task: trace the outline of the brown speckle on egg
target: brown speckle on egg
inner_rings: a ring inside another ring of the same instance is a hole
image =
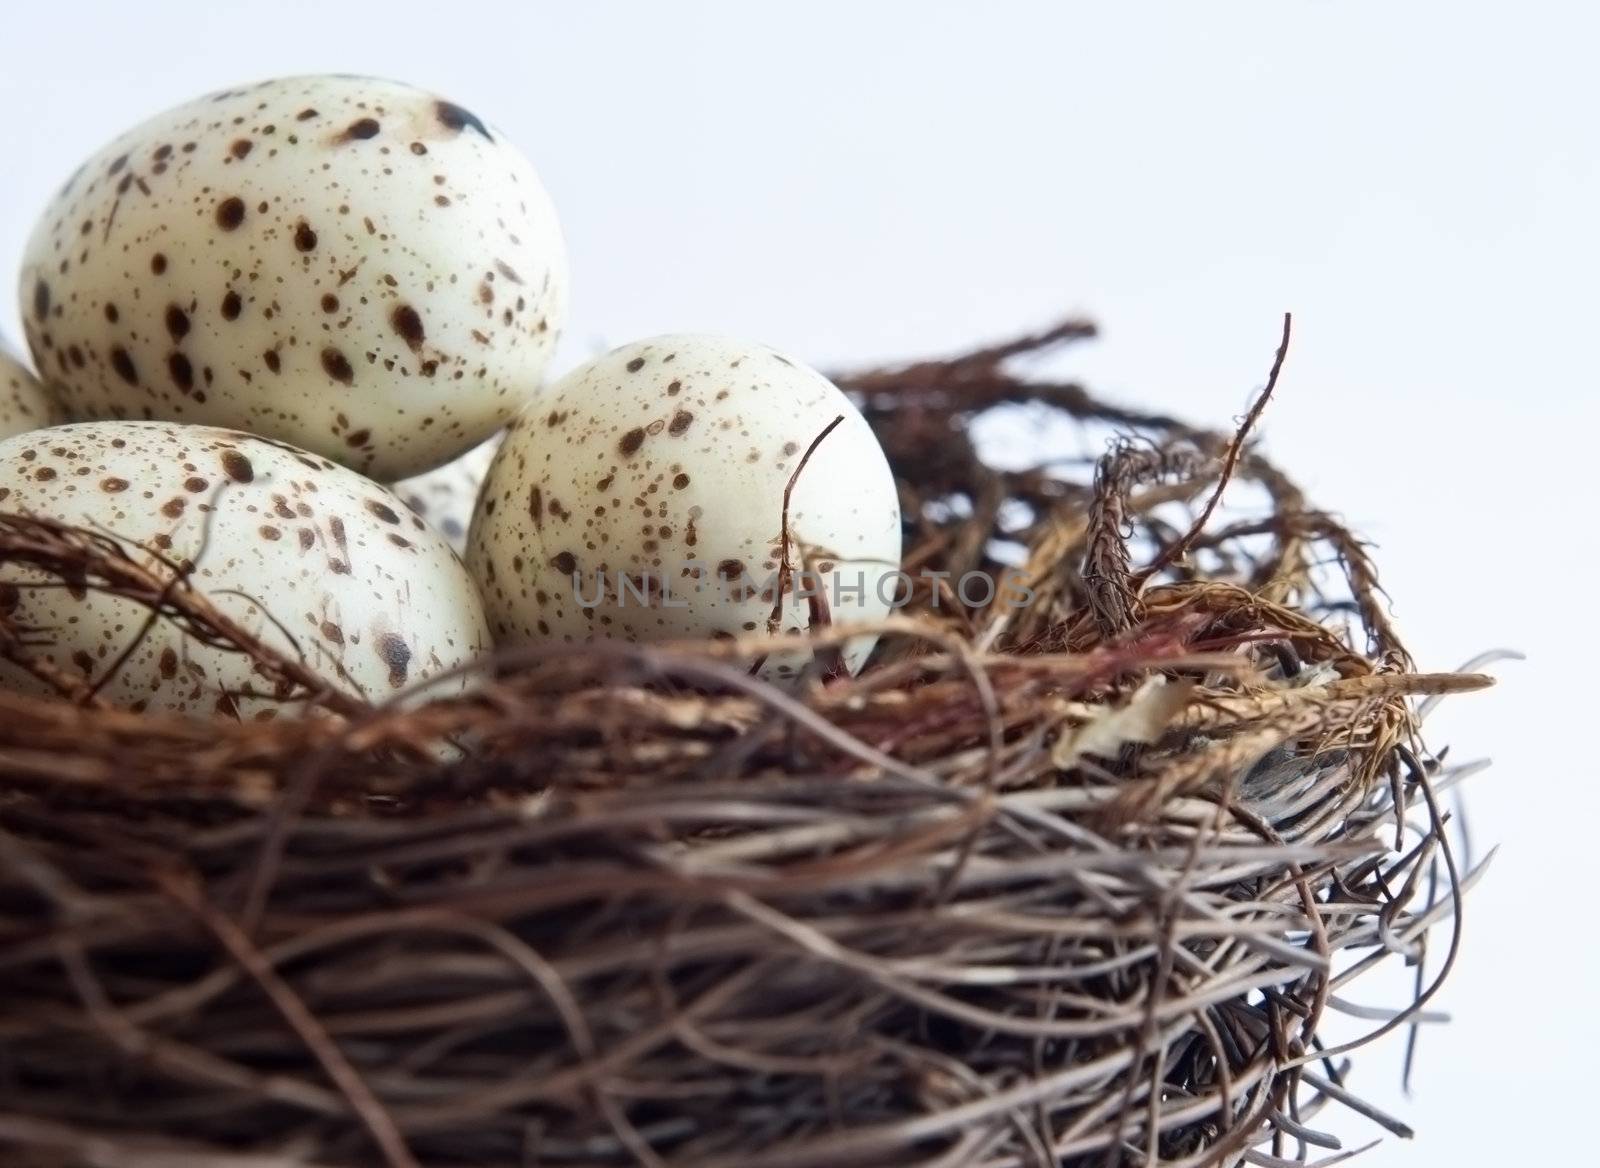
[[[139,378],[137,370],[127,350],[120,346],[114,346],[109,354],[112,367],[119,377],[128,385],[135,386],[139,384]]]
[[[395,633],[387,632],[378,636],[374,643],[377,653],[388,668],[388,679],[391,687],[400,688],[406,683],[412,654],[404,639]]]
[[[345,385],[351,385],[354,381],[354,369],[346,356],[338,348],[328,347],[322,350],[320,358],[322,367],[330,378]]]
[[[413,352],[420,349],[425,339],[425,330],[419,313],[410,304],[401,304],[394,309],[391,315],[391,320],[396,331]]]
[[[169,374],[175,386],[181,391],[187,394],[194,388],[194,376],[192,364],[186,355],[180,352],[174,352],[169,355],[167,363]]]
[[[251,483],[254,479],[254,468],[250,459],[238,450],[226,449],[220,455],[222,470],[233,481],[239,483]]]
[[[449,129],[458,132],[469,128],[480,134],[483,138],[492,142],[493,138],[486,126],[478,117],[463,107],[447,101],[441,100],[435,104],[435,111],[440,122]]]
[[[237,229],[244,221],[246,214],[245,204],[239,197],[233,196],[225,199],[218,203],[215,214],[217,224],[225,231],[232,231]]]
[[[342,136],[342,140],[349,141],[369,140],[377,136],[381,130],[381,125],[376,119],[369,117],[362,117],[353,122],[347,127]]]

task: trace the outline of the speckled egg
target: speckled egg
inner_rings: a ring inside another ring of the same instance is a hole
[[[414,513],[422,517],[442,535],[458,553],[464,553],[471,517],[488,468],[502,441],[502,434],[496,436],[451,462],[426,473],[392,484],[391,488]]]
[[[28,341],[41,373],[61,383],[65,405],[75,419],[158,419],[225,426],[287,441],[388,482],[441,465],[488,438],[536,391],[566,312],[566,260],[555,213],[532,165],[493,128],[459,105],[402,84],[347,75],[276,80],[214,94],[162,114],[119,138],[84,164],[50,203],[27,246],[20,285]]]
[[[822,375],[765,346],[711,336],[676,335],[630,344],[581,367],[556,383],[513,426],[489,470],[469,537],[467,563],[481,586],[494,634],[504,640],[655,639],[801,630],[823,620],[837,624],[879,620],[891,607],[900,564],[901,528],[896,486],[878,441],[854,405]],[[790,583],[780,590],[785,490],[818,437],[822,437],[793,485],[788,511]],[[782,677],[809,658],[797,651],[770,657],[763,672]],[[872,647],[871,637],[851,641],[845,663],[858,670]]]
[[[46,426],[57,424],[63,420],[61,410],[46,389],[27,367],[0,343],[0,440]]]
[[[114,421],[72,424],[0,441],[0,510],[37,515],[116,534],[138,559],[194,563],[191,580],[221,609],[278,650],[300,654],[322,677],[346,691],[378,702],[419,680],[476,659],[490,643],[481,603],[459,557],[389,491],[326,458],[233,431],[168,423]],[[245,656],[199,645],[163,620],[139,641],[147,610],[135,602],[44,579],[36,570],[0,565],[0,606],[17,625],[36,630],[37,649],[61,669],[79,673],[109,701],[135,708],[267,718],[283,709]],[[42,684],[10,663],[0,662],[0,686],[46,693]],[[115,663],[137,641],[125,663]]]

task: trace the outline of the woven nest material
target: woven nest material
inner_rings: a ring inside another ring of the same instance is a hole
[[[1455,952],[1460,895],[1475,873],[1458,861],[1439,792],[1458,776],[1420,744],[1418,699],[1487,685],[1481,675],[1417,673],[1390,623],[1364,546],[1245,441],[1271,385],[1236,434],[1207,431],[1017,372],[1027,355],[1093,334],[1079,322],[966,356],[839,378],[879,432],[901,483],[913,601],[886,625],[871,665],[855,679],[829,668],[842,633],[823,628],[810,674],[778,689],[751,673],[774,641],[513,650],[469,697],[365,707],[229,624],[174,566],[131,553],[110,535],[0,514],[0,560],[40,567],[70,584],[137,597],[194,636],[253,655],[263,680],[323,708],[307,719],[188,721],[103,707],[84,679],[59,676],[59,701],[0,694],[0,1163],[118,1168],[301,1168],[368,1165],[1007,1166],[1331,1162],[1349,1109],[1405,1134],[1346,1085],[1349,1049],[1318,1037],[1331,1010],[1355,1014],[1371,1038],[1414,1025],[1450,964],[1424,938],[1442,922]],[[978,458],[973,419],[1019,407],[1024,421],[1060,420],[1120,434],[1103,458],[1000,471]],[[1387,958],[1417,966],[1416,1000],[1390,1015],[1349,1000],[1350,984]],[[1020,566],[1032,602],[968,607],[948,581]],[[0,605],[0,653],[40,666]]]

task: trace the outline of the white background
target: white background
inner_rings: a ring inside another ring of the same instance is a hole
[[[1423,667],[1448,668],[1481,649],[1508,644],[1529,653],[1494,692],[1461,698],[1439,715],[1432,739],[1497,761],[1471,792],[1475,836],[1503,850],[1467,909],[1468,949],[1443,1001],[1457,1021],[1424,1034],[1415,1097],[1399,1095],[1395,1044],[1359,1065],[1355,1086],[1420,1128],[1412,1145],[1388,1139],[1363,1164],[1455,1166],[1568,1162],[1558,1131],[1591,1126],[1599,954],[1585,867],[1600,859],[1594,750],[1593,531],[1600,186],[1598,21],[1579,3],[784,4],[371,3],[72,2],[7,6],[0,43],[0,272],[15,270],[26,232],[50,193],[87,154],[136,120],[209,89],[279,73],[333,71],[383,74],[437,89],[498,124],[535,159],[563,215],[574,271],[574,309],[562,363],[650,332],[711,329],[764,339],[825,365],[948,351],[1084,309],[1104,324],[1104,341],[1066,356],[1061,368],[1108,393],[1226,426],[1264,375],[1284,308],[1297,313],[1296,344],[1264,432],[1271,450],[1374,541],[1401,627]],[[1350,1116],[1338,1125],[1351,1144],[1381,1133]],[[2,331],[19,335],[7,277]]]

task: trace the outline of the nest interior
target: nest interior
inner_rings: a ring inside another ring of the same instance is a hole
[[[1078,385],[1026,373],[1030,356],[1093,336],[1077,320],[996,348],[837,378],[878,430],[901,485],[912,601],[885,624],[872,664],[854,679],[831,667],[841,630],[818,629],[814,668],[779,689],[751,674],[774,641],[517,649],[466,697],[367,706],[332,693],[302,662],[274,653],[214,610],[181,570],[101,533],[0,513],[0,561],[138,599],[192,636],[251,655],[264,682],[322,709],[305,719],[189,721],[107,708],[83,678],[56,676],[58,700],[0,694],[0,1157],[6,1164],[253,1168],[438,1165],[951,1166],[1298,1163],[1339,1158],[1346,1111],[1406,1134],[1349,1086],[1349,1051],[1420,1019],[1458,943],[1460,895],[1476,873],[1459,858],[1441,793],[1458,778],[1418,737],[1425,702],[1487,684],[1481,675],[1418,673],[1395,633],[1365,547],[1247,441],[1287,351],[1288,322],[1270,381],[1241,427],[1223,433],[1103,401]],[[1114,436],[1102,457],[999,470],[981,457],[973,425],[995,410]],[[1349,999],[1349,985],[1386,959],[1416,966],[1415,1000],[1389,1014]],[[1012,568],[1029,602],[968,604],[950,581]],[[0,654],[38,669],[36,631],[14,627],[0,603]],[[1323,1023],[1339,1009],[1364,1020],[1357,1041],[1330,1043]]]

